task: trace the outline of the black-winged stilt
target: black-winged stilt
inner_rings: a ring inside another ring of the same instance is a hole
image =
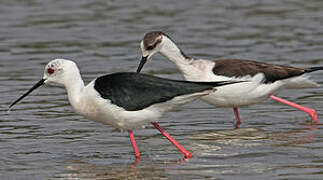
[[[200,98],[210,104],[220,108],[225,107],[233,108],[237,120],[236,125],[237,127],[241,122],[238,110],[238,107],[249,105],[261,102],[269,97],[274,100],[304,111],[310,115],[314,122],[318,122],[316,111],[312,109],[293,103],[275,96],[272,94],[283,88],[298,88],[317,87],[318,84],[308,79],[307,73],[323,69],[323,67],[300,68],[264,63],[251,60],[231,59],[217,60],[215,61],[191,58],[186,55],[182,51],[169,36],[162,32],[158,31],[155,31],[146,33],[141,43],[142,58],[138,67],[137,72],[140,72],[147,60],[152,57],[152,55],[158,52],[177,65],[179,69],[184,76],[186,80],[193,81],[214,81],[237,80],[247,80],[258,74],[263,73],[265,79],[257,88],[253,88],[252,91],[246,90],[246,83],[241,83],[223,87],[219,87],[216,93]]]
[[[68,99],[75,112],[93,121],[111,125],[119,129],[128,130],[130,138],[136,157],[136,161],[140,160],[140,155],[132,130],[137,128],[141,128],[145,124],[150,122],[184,154],[185,158],[189,158],[193,156],[178,143],[165,131],[155,121],[165,113],[171,109],[216,91],[215,87],[235,83],[237,83],[232,81],[210,82],[198,82],[178,81],[165,79],[137,73],[125,72],[111,74],[99,77],[94,80],[85,86],[77,66],[73,61],[62,59],[56,59],[51,61],[46,65],[42,79],[23,95],[11,104],[9,108],[11,108],[34,90],[44,84],[53,83],[59,84],[65,86],[68,95]]]

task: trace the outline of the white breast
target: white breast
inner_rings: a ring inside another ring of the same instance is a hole
[[[85,87],[82,93],[80,100],[71,104],[75,112],[81,115],[90,120],[104,124],[111,125],[116,128],[121,129],[132,129],[141,128],[148,122],[156,121],[162,114],[158,112],[153,109],[147,109],[136,111],[128,111],[116,105],[111,103],[109,99],[103,99],[100,95],[94,88],[94,81]]]

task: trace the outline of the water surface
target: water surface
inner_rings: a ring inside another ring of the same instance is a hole
[[[184,146],[194,154],[193,158],[187,161],[181,161],[182,156],[159,132],[149,125],[143,130],[134,131],[142,156],[142,162],[133,165],[133,152],[127,133],[115,131],[112,127],[97,124],[75,114],[67,102],[65,90],[57,87],[43,87],[36,91],[17,106],[8,115],[7,108],[10,103],[40,79],[45,64],[53,58],[69,58],[77,62],[86,83],[101,74],[122,71],[135,71],[140,59],[139,43],[145,32],[153,30],[161,30],[167,32],[189,56],[212,59],[225,58],[235,58],[256,59],[263,62],[276,63],[300,67],[323,66],[323,2],[314,0],[259,1],[253,0],[239,1],[235,0],[219,1],[206,0],[194,1],[151,1],[147,0],[125,1],[81,0],[77,1],[37,0],[20,1],[16,0],[2,0],[0,4],[0,79],[1,83],[0,146],[0,179],[248,179],[322,179],[323,169],[323,132],[321,124],[312,124],[310,118],[304,113],[270,100],[240,110],[243,123],[239,129],[233,129],[234,115],[231,109],[217,109],[198,101],[187,105],[169,113],[160,120],[160,124]],[[323,116],[323,88],[315,88],[300,90],[283,90],[279,96],[317,110],[319,118]],[[157,54],[144,68],[144,72],[163,77],[183,79],[175,66]],[[323,72],[312,73],[312,79],[323,85]]]

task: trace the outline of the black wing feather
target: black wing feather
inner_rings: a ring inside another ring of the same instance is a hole
[[[129,111],[134,111],[143,109],[157,103],[168,101],[177,96],[199,92],[221,85],[236,83],[237,82],[198,82],[178,81],[165,79],[143,74],[128,72],[126,73],[116,73],[99,77],[95,81],[94,88],[98,91],[102,98],[111,100],[111,104],[112,103]]]

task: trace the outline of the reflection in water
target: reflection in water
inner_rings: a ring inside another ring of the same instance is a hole
[[[295,146],[305,144],[309,144],[317,142],[316,136],[317,137],[318,124],[309,123],[307,124],[301,124],[301,128],[296,130],[292,130],[285,132],[281,132],[273,134],[271,138],[277,142],[283,142],[281,143],[275,144],[278,146]]]
[[[266,135],[263,130],[259,129],[251,128],[239,128],[237,129],[231,129],[218,131],[212,132],[208,132],[192,136],[191,139],[200,140],[220,140],[220,141],[224,140],[243,139],[250,140],[265,139],[266,137]]]
[[[125,164],[121,164],[103,165],[92,164],[80,161],[74,161],[66,162],[66,167],[64,172],[50,179],[56,180],[61,179],[167,179],[167,176],[165,172],[169,166],[176,164],[184,163],[186,161],[182,159],[177,161],[148,163],[146,162],[133,163],[129,165]]]
[[[275,133],[273,133],[259,129],[249,128],[245,128],[228,130],[224,130],[201,132],[200,134],[191,136],[190,138],[192,142],[191,145],[195,156],[202,160],[194,164],[196,173],[212,174],[225,175],[231,175],[239,173],[244,174],[256,174],[271,173],[280,168],[312,168],[320,166],[320,165],[307,166],[302,163],[300,158],[300,164],[289,165],[286,167],[286,159],[293,158],[296,156],[283,148],[292,148],[293,146],[306,145],[310,146],[316,142],[317,129],[317,125],[309,123],[310,124],[301,124],[299,129]],[[274,166],[269,165],[273,161],[278,165]],[[307,156],[306,148],[304,148],[304,154]],[[211,164],[205,162],[215,160]],[[314,171],[313,174],[318,173],[318,171]],[[274,147],[283,147],[279,148],[274,149]]]
[[[316,141],[315,139],[317,135],[315,131],[319,129],[317,124],[307,123],[309,124],[301,124],[301,127],[298,129],[286,131],[275,133],[269,133],[265,131],[260,129],[250,128],[245,128],[226,130],[208,131],[204,133],[200,133],[196,135],[191,136],[190,139],[194,141],[194,146],[200,147],[205,150],[216,150],[220,149],[219,145],[231,145],[249,147],[255,146],[274,145],[278,145],[274,143],[281,141],[285,144],[278,144],[281,146],[290,146],[300,144],[304,144],[315,143]],[[218,144],[218,146],[211,147],[211,143]]]
[[[203,132],[196,135],[191,136],[190,139],[192,139],[192,146],[196,154],[197,152],[199,155],[206,156],[210,155],[211,156],[215,155],[216,156],[226,157],[236,155],[236,152],[229,151],[225,153],[220,153],[225,146],[251,147],[255,146],[259,146],[263,145],[269,140],[268,137],[263,130],[251,128],[241,128],[237,129],[224,130],[212,131],[208,131],[204,133]]]
[[[247,128],[201,132],[197,135],[188,136],[191,142],[189,146],[193,151],[193,158],[187,161],[183,159],[175,161],[159,161],[153,162],[145,160],[138,163],[133,163],[129,165],[123,163],[119,164],[101,165],[88,163],[81,161],[68,161],[64,171],[51,179],[134,179],[138,178],[159,179],[167,179],[170,177],[175,177],[179,174],[183,177],[209,178],[219,176],[225,177],[230,175],[239,174],[247,176],[251,174],[269,174],[276,172],[283,176],[289,176],[298,175],[297,172],[287,174],[281,170],[284,169],[296,168],[297,169],[320,168],[322,161],[317,161],[318,164],[309,165],[303,164],[301,158],[297,164],[292,165],[287,163],[289,158],[295,158],[296,155],[283,148],[292,148],[296,145],[303,145],[315,143],[315,137],[317,125],[311,124],[300,124],[300,129],[277,133],[270,133],[261,129]],[[312,175],[321,173],[317,170],[308,174]],[[270,166],[270,162],[275,162],[276,166]],[[304,153],[308,156],[305,148]],[[278,144],[276,142],[284,142]]]

